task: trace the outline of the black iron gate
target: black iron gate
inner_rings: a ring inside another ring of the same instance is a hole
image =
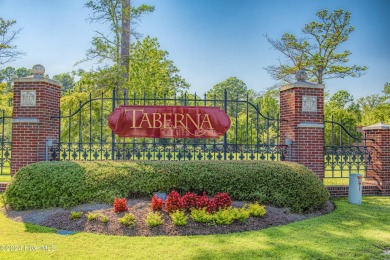
[[[10,175],[11,152],[12,142],[11,144],[12,125],[11,123],[12,117],[6,115],[5,111],[1,111],[0,114],[0,175]]]
[[[229,160],[284,160],[286,155],[286,145],[279,145],[279,119],[274,119],[264,115],[260,111],[260,106],[250,102],[248,93],[244,98],[238,94],[230,95],[225,91],[220,97],[216,95],[200,97],[196,95],[186,94],[179,96],[167,97],[167,95],[160,97],[148,97],[144,96],[140,97],[135,94],[129,100],[107,98],[103,96],[93,98],[91,94],[88,100],[79,103],[66,111],[61,111],[59,116],[61,125],[59,137],[60,142],[51,146],[51,160],[84,160],[88,161],[99,160]],[[228,114],[231,120],[231,127],[224,137],[217,139],[184,139],[176,138],[168,139],[146,138],[120,138],[114,135],[108,125],[107,120],[114,107],[125,102],[130,105],[214,106],[218,106]]]
[[[353,131],[348,131],[341,120],[338,122],[334,122],[332,117],[331,121],[325,121],[324,135],[325,137],[324,151],[325,159],[324,157],[325,179],[336,178],[349,178],[349,173],[359,173],[363,175],[363,177],[367,177],[367,171],[372,165],[372,147],[366,145],[367,140],[362,132],[357,129],[353,129]]]

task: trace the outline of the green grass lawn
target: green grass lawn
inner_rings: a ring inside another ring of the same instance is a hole
[[[278,227],[270,228],[260,231],[248,232],[225,235],[171,237],[131,237],[98,235],[86,233],[78,233],[74,235],[64,236],[54,234],[55,230],[29,224],[19,223],[9,220],[1,212],[0,217],[0,259],[47,259],[51,258],[64,259],[122,259],[126,258],[147,259],[260,259],[268,258],[281,259],[389,259],[390,255],[385,255],[384,252],[390,249],[390,197],[364,197],[362,206],[351,205],[347,203],[346,199],[336,200],[336,211],[327,215]],[[8,252],[3,249],[6,245],[38,247],[45,246],[49,250]]]
[[[332,185],[339,186],[349,186],[349,179],[347,178],[324,178],[323,182],[325,186],[334,186]]]

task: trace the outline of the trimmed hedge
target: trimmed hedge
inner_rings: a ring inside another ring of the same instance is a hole
[[[271,204],[282,207],[287,207],[294,211],[299,212],[318,207],[329,199],[329,194],[325,187],[312,171],[301,165],[295,163],[285,162],[252,161],[248,162],[191,161],[179,162],[115,162],[109,161],[107,162],[42,162],[25,166],[16,174],[7,187],[5,195],[6,201],[16,210],[56,207],[69,207],[88,202],[101,202],[112,203],[115,197],[144,196],[151,196],[152,192],[161,191],[168,192],[175,189],[183,193],[189,191],[201,193],[205,190],[210,196],[222,191],[228,193],[232,199],[241,200],[257,201],[264,204]]]

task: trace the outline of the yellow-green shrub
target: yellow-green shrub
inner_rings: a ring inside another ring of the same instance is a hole
[[[193,220],[193,221],[201,223],[205,223],[210,222],[213,218],[212,214],[211,214],[208,212],[207,212],[206,208],[200,209],[191,208],[191,213],[190,215]]]
[[[163,217],[162,213],[158,212],[149,211],[149,212],[146,218],[146,223],[149,227],[153,227],[161,225],[164,223],[163,218]]]
[[[244,208],[239,208],[241,209],[235,208],[234,207],[235,220],[237,220],[242,223],[245,223],[250,216],[250,211],[248,209]]]
[[[188,216],[184,213],[186,212],[182,210],[178,210],[169,214],[169,215],[171,218],[174,225],[179,226],[185,226],[187,223]]]
[[[72,211],[71,213],[70,211],[70,217],[72,220],[76,220],[82,217],[83,213],[84,212],[76,212]]]
[[[216,224],[221,225],[228,225],[232,224],[235,220],[236,216],[236,212],[235,211],[232,207],[227,207],[229,208],[222,209],[218,211],[216,211],[213,215],[213,219]]]
[[[266,209],[264,205],[260,205],[260,204],[256,202],[257,203],[250,203],[249,205],[247,204],[242,208],[244,208],[248,210],[251,216],[256,217],[261,217],[265,215],[266,213]]]
[[[134,215],[130,213],[125,213],[125,215],[121,218],[119,218],[119,223],[125,226],[132,227],[134,227],[136,222],[136,219]]]
[[[86,214],[86,216],[88,220],[89,221],[93,221],[98,219],[100,215],[99,213],[94,213],[90,212]]]

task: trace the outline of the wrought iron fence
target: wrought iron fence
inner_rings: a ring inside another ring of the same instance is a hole
[[[279,118],[274,119],[264,115],[260,111],[260,106],[251,102],[248,94],[243,97],[236,94],[230,95],[225,91],[221,98],[216,95],[200,97],[196,95],[185,94],[178,96],[148,97],[144,95],[140,97],[135,94],[129,99],[106,98],[102,93],[100,97],[90,97],[84,102],[80,102],[76,110],[61,111],[59,116],[61,125],[59,138],[60,142],[51,147],[51,160],[175,160],[179,161],[190,160],[284,160],[286,155],[286,145],[279,145]],[[108,125],[107,121],[108,117],[115,107],[125,103],[131,105],[157,105],[190,106],[217,106],[224,110],[229,116],[231,120],[230,130],[221,139],[188,139],[172,138],[168,139],[146,138],[120,138],[114,135]]]
[[[0,114],[0,175],[9,175],[10,173],[11,153],[12,141],[11,143],[12,126],[11,122],[12,118],[11,116],[6,116],[5,111],[1,111]]]
[[[362,133],[356,130],[354,135],[343,126],[343,121],[336,122],[332,121],[324,121],[325,125],[324,132],[325,130],[325,135],[324,156],[325,178],[349,178],[349,173],[361,173],[363,177],[367,177],[366,173],[369,168],[372,167],[372,158],[373,148],[366,145],[366,138]]]

